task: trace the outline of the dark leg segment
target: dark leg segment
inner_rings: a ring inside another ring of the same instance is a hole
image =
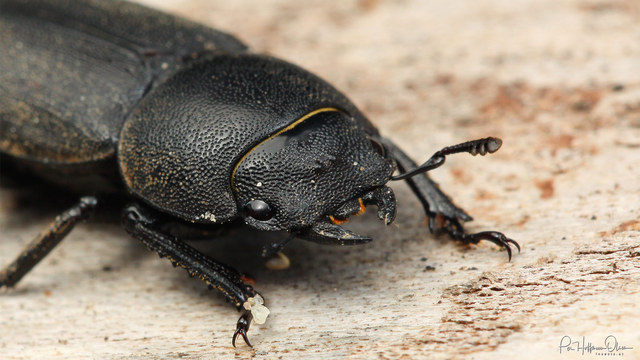
[[[252,318],[251,313],[242,307],[248,300],[258,295],[251,285],[245,284],[242,280],[241,274],[229,267],[220,263],[196,250],[179,239],[158,230],[158,223],[152,214],[138,204],[131,204],[124,209],[122,219],[126,230],[135,238],[141,241],[151,250],[157,252],[160,257],[166,257],[175,266],[179,266],[185,269],[191,277],[197,277],[204,281],[210,288],[220,290],[243,313],[238,322],[232,341],[235,347],[235,341],[238,335],[242,336],[249,346],[251,346],[246,335]]]
[[[62,241],[78,222],[87,219],[98,203],[97,199],[91,196],[81,198],[79,202],[55,218],[46,230],[37,236],[19,255],[14,261],[0,272],[0,288],[5,287],[12,287],[53,249],[57,245]]]
[[[443,231],[455,240],[475,244],[482,240],[489,240],[507,251],[510,261],[512,256],[511,243],[520,251],[520,247],[517,242],[496,231],[487,231],[467,235],[461,223],[465,221],[471,221],[472,217],[454,204],[425,173],[419,173],[412,176],[402,176],[421,202],[425,210],[430,231],[437,234]],[[391,141],[383,138],[381,141],[397,164],[400,171],[404,173],[418,167],[416,163]],[[473,147],[474,143],[482,144],[482,140],[465,143],[446,148],[436,153],[426,164],[433,161],[433,168],[437,167],[443,163],[445,155],[456,153],[460,149],[467,151],[464,147]],[[482,145],[480,149],[468,151],[475,155],[474,151],[481,154],[496,151],[493,149],[485,149]]]

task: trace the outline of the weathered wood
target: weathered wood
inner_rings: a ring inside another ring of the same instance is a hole
[[[474,230],[497,229],[515,238],[524,248],[511,262],[490,243],[468,248],[431,235],[423,225],[422,210],[402,183],[395,186],[399,202],[397,225],[385,228],[370,213],[351,222],[356,232],[376,235],[371,245],[350,248],[326,247],[295,241],[286,248],[293,265],[286,271],[266,270],[250,235],[238,236],[247,240],[195,244],[253,275],[272,312],[265,326],[252,325],[250,336],[255,348],[229,346],[237,314],[218,296],[128,238],[116,222],[82,224],[15,289],[0,294],[0,357],[4,359],[57,358],[306,358],[511,358],[585,358],[575,353],[558,353],[563,335],[602,346],[606,335],[615,335],[620,345],[635,347],[623,351],[625,359],[640,358],[640,165],[640,6],[637,2],[513,1],[472,2],[430,1],[287,2],[271,1],[254,2],[164,1],[149,0],[145,2],[239,35],[257,50],[279,55],[325,77],[350,96],[383,131],[404,146],[419,162],[441,147],[490,134],[505,140],[500,152],[484,158],[453,156],[433,176],[458,204],[476,219],[467,225]],[[0,264],[5,264],[64,207],[25,205],[18,189],[0,190]]]

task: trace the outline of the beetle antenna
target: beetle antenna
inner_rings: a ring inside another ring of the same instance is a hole
[[[391,177],[391,180],[403,180],[414,176],[421,173],[424,173],[439,167],[444,163],[447,155],[458,153],[467,152],[475,156],[475,155],[479,154],[483,156],[488,153],[494,153],[501,147],[502,143],[501,139],[493,137],[486,137],[488,138],[479,139],[466,142],[446,147],[433,154],[426,162],[414,169],[404,173]]]

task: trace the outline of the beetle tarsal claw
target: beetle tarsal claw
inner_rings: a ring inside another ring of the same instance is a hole
[[[232,343],[233,347],[236,347],[236,340],[238,336],[242,336],[246,344],[250,347],[253,347],[249,340],[247,336],[247,332],[249,329],[252,318],[251,312],[244,312],[238,320],[236,329],[232,337]]]

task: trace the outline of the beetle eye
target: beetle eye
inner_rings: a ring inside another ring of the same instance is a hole
[[[384,146],[378,141],[373,138],[369,138],[370,141],[373,147],[376,151],[377,153],[383,157],[385,157],[386,153]]]
[[[273,216],[272,210],[268,204],[263,201],[259,200],[251,200],[244,205],[244,210],[246,211],[247,215],[257,220],[264,221],[271,219]]]

